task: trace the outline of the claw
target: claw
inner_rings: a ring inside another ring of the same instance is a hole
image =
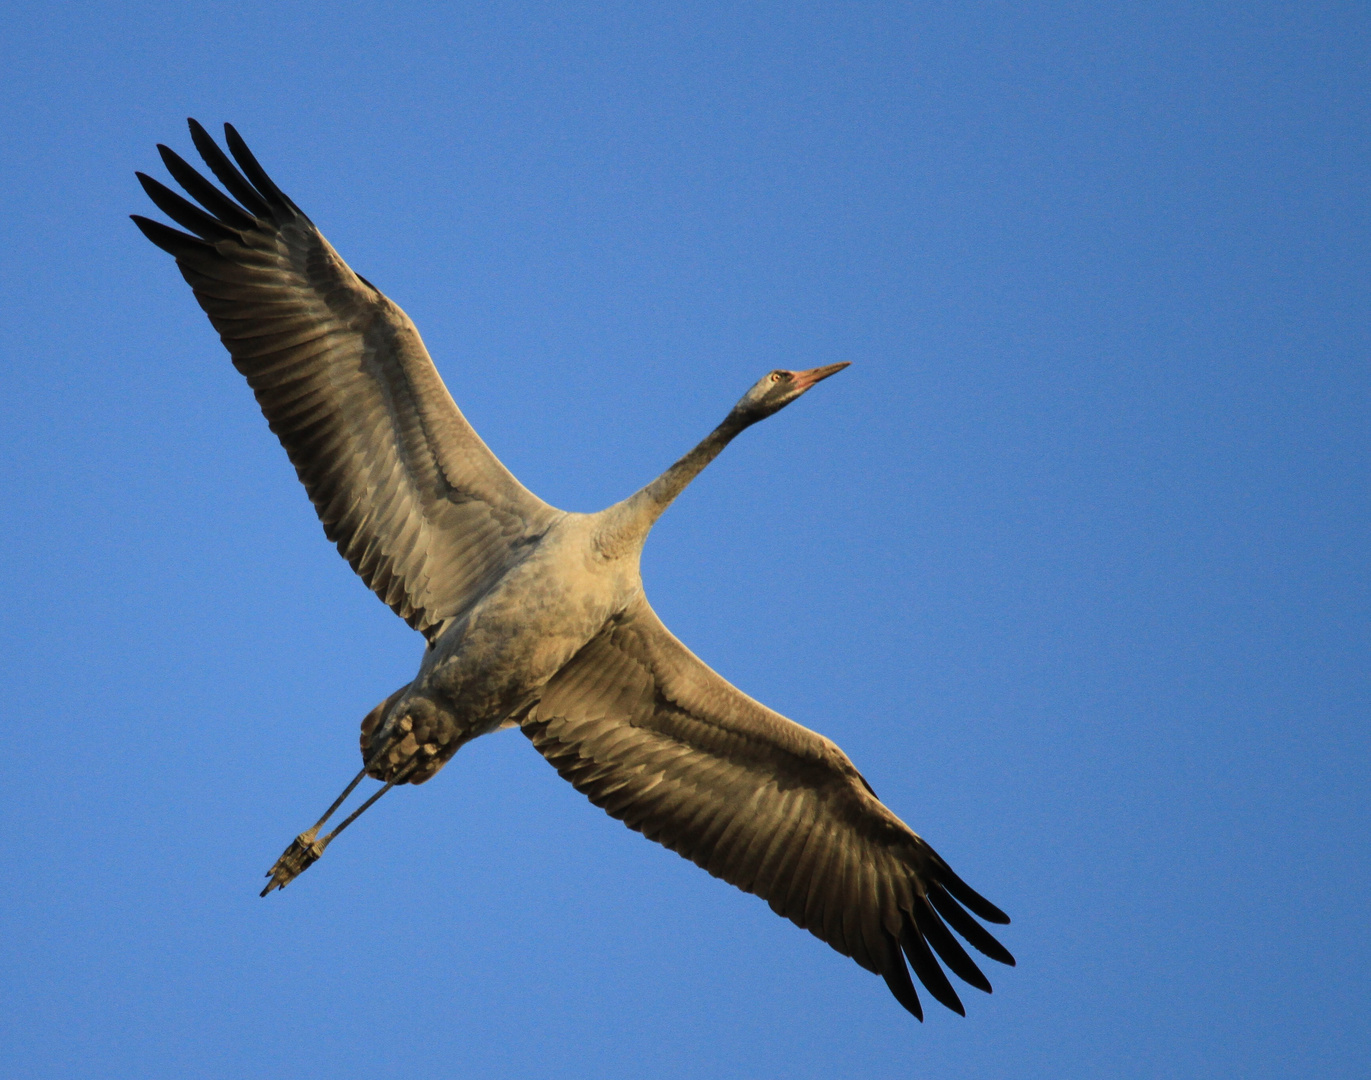
[[[266,875],[271,879],[259,895],[264,898],[269,892],[284,887],[320,858],[330,841],[345,829],[380,798],[398,783],[403,783],[413,775],[419,764],[417,752],[412,754],[397,774],[371,796],[331,832],[321,839],[317,839],[318,831],[344,801],[366,774],[370,761],[352,781],[315,826],[298,836],[287,848]]]
[[[286,849],[266,874],[271,880],[259,895],[264,897],[270,892],[284,887],[320,858],[330,838],[326,838],[322,841],[317,839],[318,825],[298,836]]]

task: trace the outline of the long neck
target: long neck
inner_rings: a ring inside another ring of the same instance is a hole
[[[627,499],[605,511],[605,521],[597,536],[597,544],[605,555],[615,557],[640,548],[652,526],[665,510],[695,477],[712,461],[735,436],[754,422],[757,417],[749,417],[735,409],[694,448],[678,460],[656,479]]]

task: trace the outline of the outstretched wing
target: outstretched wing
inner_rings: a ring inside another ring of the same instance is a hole
[[[766,899],[774,910],[884,978],[897,1000],[919,1019],[923,1013],[904,958],[930,993],[947,1007],[964,1014],[961,1002],[934,955],[963,980],[989,993],[991,985],[948,928],[985,955],[1012,966],[1014,959],[965,909],[992,923],[1008,923],[1008,917],[965,884],[930,847],[881,803],[843,752],[833,742],[788,720],[743,694],[684,648],[641,598],[624,616],[612,623],[553,678],[521,729],[561,775],[611,815],[733,885]]]
[[[193,119],[189,122],[195,145],[228,196],[165,146],[157,147],[169,172],[203,209],[139,172],[144,190],[161,210],[194,236],[136,215],[132,219],[153,243],[172,254],[297,470],[330,540],[369,587],[403,619],[430,637],[486,589],[560,513],[528,492],[489,450],[456,407],[406,313],[348,267],[307,217],[270,180],[231,125],[224,130],[237,167]]]

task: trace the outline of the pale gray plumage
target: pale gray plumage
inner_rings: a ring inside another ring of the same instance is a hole
[[[305,215],[270,180],[231,126],[224,127],[232,161],[193,120],[192,141],[231,199],[166,147],[158,147],[170,173],[201,207],[139,173],[152,201],[193,236],[135,215],[147,238],[173,255],[294,464],[330,539],[372,590],[429,641],[419,674],[369,713],[362,725],[363,771],[391,784],[427,781],[469,739],[515,723],[564,777],[610,814],[736,886],[765,898],[772,908],[884,978],[901,1005],[923,1016],[905,961],[935,998],[961,1013],[963,1007],[934,954],[963,980],[988,992],[991,986],[947,926],[980,952],[1011,965],[1012,956],[967,912],[1000,924],[1009,919],[960,880],[934,851],[885,807],[836,744],[753,701],[696,658],[659,622],[642,593],[637,557],[651,525],[682,489],[744,428],[777,411],[845,364],[799,372],[773,372],[748,391],[717,429],[652,484],[598,515],[564,514],[529,493],[485,446],[454,404],[406,314],[345,264]],[[317,826],[301,835],[272,869],[267,891],[283,886],[311,863],[360,810],[322,840],[317,830],[356,785],[354,781]]]

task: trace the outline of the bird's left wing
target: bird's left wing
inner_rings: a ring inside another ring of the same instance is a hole
[[[698,659],[668,631],[642,597],[610,624],[552,679],[521,729],[561,775],[611,815],[733,885],[766,899],[773,909],[884,978],[895,997],[916,1017],[923,1014],[904,959],[936,1000],[961,1013],[962,1005],[934,955],[965,981],[988,992],[991,985],[947,927],[987,956],[1010,965],[1014,959],[965,909],[990,922],[1007,923],[1009,918],[959,879],[935,851],[883,805],[836,744],[750,699]]]
[[[153,202],[189,234],[137,215],[133,219],[152,242],[172,254],[293,463],[329,538],[371,589],[410,625],[432,638],[528,550],[561,513],[526,490],[483,443],[448,393],[410,319],[401,309],[348,267],[306,215],[271,181],[231,125],[224,129],[237,166],[192,119],[193,143],[232,199],[168,148],[158,147],[169,172],[204,209],[140,172],[139,178]]]

